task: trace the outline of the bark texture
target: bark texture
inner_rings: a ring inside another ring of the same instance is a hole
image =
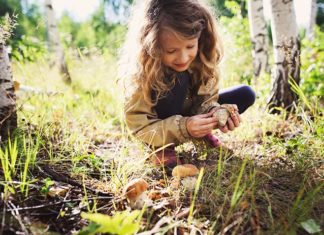
[[[68,83],[69,85],[71,82],[71,77],[67,66],[63,49],[60,41],[59,34],[55,17],[55,15],[51,0],[45,0],[45,7],[47,23],[48,44],[50,52],[56,55],[54,61],[55,63],[58,67],[62,76],[64,82]]]
[[[272,80],[273,84],[268,104],[271,112],[274,113],[281,112],[277,109],[271,109],[275,107],[281,107],[289,111],[292,110],[294,102],[296,102],[297,98],[296,94],[292,90],[288,80],[293,79],[298,85],[300,80],[300,41],[298,35],[298,30],[297,26],[294,6],[292,0],[271,0],[271,8],[272,12],[271,17],[271,24],[273,40],[274,56],[274,60],[275,62],[272,73]]]
[[[11,67],[5,44],[0,42],[0,142],[6,140],[9,134],[13,132],[13,131],[17,126],[16,101],[16,97],[14,91]]]
[[[314,27],[316,23],[317,5],[316,0],[308,0],[310,5],[309,19],[308,24],[306,30],[306,32],[307,36],[310,40],[314,38]]]
[[[254,74],[255,78],[259,77],[262,71],[269,72],[268,57],[268,40],[266,22],[264,17],[263,8],[263,0],[248,0],[248,12],[249,18],[250,32],[251,40],[253,45],[253,49],[252,54],[253,58]]]

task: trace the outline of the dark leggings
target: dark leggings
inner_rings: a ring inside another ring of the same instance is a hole
[[[238,85],[236,86],[230,87],[225,89],[221,89],[219,92],[219,97],[218,102],[221,104],[236,104],[238,107],[240,115],[242,113],[255,102],[255,93],[249,86],[245,85]]]
[[[219,92],[219,97],[218,102],[221,104],[236,104],[238,107],[240,113],[242,113],[255,102],[255,94],[253,90],[249,86],[245,85],[239,85],[235,86],[225,89],[221,89]],[[186,91],[185,83],[183,84],[177,83],[168,96],[159,100],[157,105],[155,107],[159,118],[164,119],[173,115],[177,115],[182,114],[182,108],[185,98],[185,89]]]

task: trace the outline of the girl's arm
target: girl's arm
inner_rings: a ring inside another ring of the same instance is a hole
[[[213,109],[215,107],[216,107],[221,105],[217,102],[218,98],[218,91],[219,91],[217,82],[215,79],[211,79],[206,83],[208,84],[201,84],[196,88],[196,92],[192,96],[193,106],[192,111],[192,115],[207,113]]]
[[[172,143],[177,144],[182,143],[189,140],[190,136],[186,128],[186,124],[188,117],[184,117],[180,115],[176,115],[169,117],[165,119],[158,119],[157,114],[151,106],[147,104],[144,100],[143,93],[141,90],[136,90],[130,98],[126,99],[124,110],[125,112],[125,121],[132,134],[140,140],[154,147],[160,147]]]

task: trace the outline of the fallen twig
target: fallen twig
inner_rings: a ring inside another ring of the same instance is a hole
[[[50,168],[49,166],[45,165],[41,167],[39,166],[37,166],[40,172],[49,176],[51,176],[51,178],[57,181],[58,181],[70,184],[70,185],[75,186],[81,188],[83,188],[83,185],[77,182],[66,176],[60,174]],[[113,198],[113,194],[104,192],[85,186],[86,189],[91,192],[101,196],[109,196],[112,198]]]
[[[223,235],[225,234],[231,229],[235,226],[239,224],[244,220],[242,219],[244,218],[240,217],[234,221],[223,229],[219,234],[219,235]]]
[[[18,211],[18,209],[13,203],[9,201],[8,203],[8,207],[9,207],[13,208],[6,211],[10,211],[12,215],[18,222],[20,226],[23,231],[24,234],[28,235],[29,233],[22,221],[22,220]]]
[[[34,206],[29,207],[25,207],[13,209],[9,209],[5,210],[6,212],[17,211],[31,210],[38,209],[46,207],[48,207],[61,204],[62,203],[74,202],[78,202],[83,200],[85,199],[70,199],[68,200],[64,200],[56,202],[45,204]],[[88,200],[96,200],[113,199],[110,197],[96,197],[92,198],[88,198]]]
[[[166,227],[161,227],[166,224],[167,224],[168,230],[173,228],[174,227],[178,226],[180,223],[180,221],[178,221],[171,224],[171,222],[173,222],[173,218],[171,217],[164,216],[156,223],[152,230],[143,232],[138,234],[139,235],[150,235],[157,234],[162,231],[161,230],[165,228]]]

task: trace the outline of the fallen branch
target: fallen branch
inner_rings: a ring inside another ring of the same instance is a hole
[[[18,211],[18,209],[12,202],[8,202],[8,207],[11,208],[9,207],[13,208],[6,211],[10,211],[12,215],[18,222],[20,226],[23,231],[24,234],[28,235],[29,233],[24,224]]]
[[[18,208],[12,209],[7,209],[4,211],[8,212],[15,211],[20,211],[31,210],[43,208],[53,206],[58,205],[62,203],[75,202],[79,202],[85,199],[70,199],[68,200],[64,200],[56,202],[45,204],[35,206],[27,207]],[[88,200],[96,200],[113,199],[110,197],[95,197],[91,198],[88,198]]]
[[[75,186],[81,188],[83,188],[83,185],[77,182],[66,176],[60,174],[55,171],[48,166],[46,165],[42,166],[42,168],[39,166],[37,166],[40,172],[48,176],[49,176],[56,181],[58,181],[70,184],[70,185]],[[101,196],[110,196],[112,199],[114,195],[112,193],[108,193],[104,192],[85,186],[86,189],[91,192]]]

